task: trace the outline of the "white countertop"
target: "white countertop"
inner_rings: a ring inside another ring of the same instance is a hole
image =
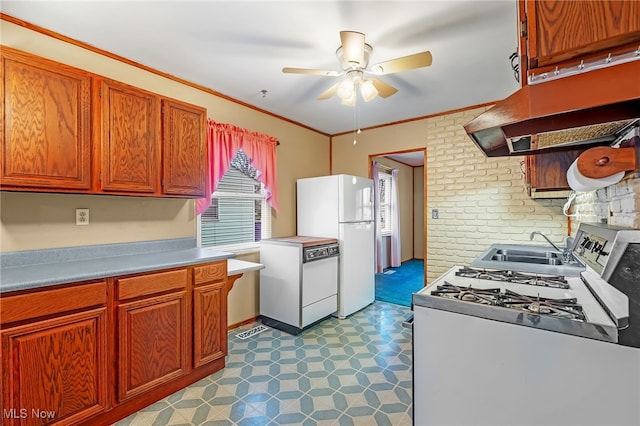
[[[227,272],[228,276],[238,275],[248,271],[264,269],[265,265],[258,263],[251,262],[237,259],[233,258],[229,258],[227,261]]]

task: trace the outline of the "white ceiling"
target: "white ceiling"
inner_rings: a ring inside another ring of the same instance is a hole
[[[424,150],[417,150],[419,151],[414,151],[383,155],[386,157],[404,164],[414,167],[420,166],[424,165]]]
[[[313,75],[282,74],[281,67],[315,68],[340,71],[335,53],[340,44],[339,31],[344,30],[363,32],[373,49],[371,64],[427,50],[434,56],[431,67],[378,77],[399,90],[395,95],[359,104],[357,111],[358,127],[365,128],[414,118],[502,99],[519,89],[508,58],[517,48],[516,0],[486,1],[297,1],[56,1],[2,0],[0,7],[4,13],[202,86],[330,135],[353,131],[356,121],[355,108],[342,105],[337,97],[320,101],[315,98],[339,78]],[[208,113],[215,120],[215,111]]]

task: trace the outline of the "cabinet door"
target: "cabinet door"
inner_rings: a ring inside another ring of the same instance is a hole
[[[73,424],[103,411],[107,408],[106,307],[59,317],[6,329],[1,332],[2,348],[2,405],[3,425]]]
[[[153,193],[158,189],[160,129],[159,97],[151,93],[123,84],[106,80],[102,85],[101,95],[102,105],[101,183],[102,191]]]
[[[91,181],[90,174],[91,170],[90,157],[91,142],[90,111],[91,77],[85,72],[50,61],[19,53],[3,46],[0,71],[2,83],[0,87],[1,105],[2,148],[0,154],[2,187],[47,188],[65,190],[89,190]]]
[[[635,1],[588,0],[574,1],[552,0],[526,0],[527,25],[529,41],[528,46],[529,68],[543,67],[597,52],[625,45],[633,44],[635,49],[640,38],[640,2]]]
[[[198,367],[211,361],[226,356],[228,344],[227,339],[227,296],[225,288],[226,282],[222,282],[194,288],[194,366]]]
[[[162,385],[186,374],[188,369],[187,332],[188,328],[186,299],[186,291],[153,297],[118,305],[118,368],[119,374],[118,395],[120,402]]]
[[[533,155],[527,157],[528,169],[528,174],[527,178],[530,185],[532,197],[536,193],[547,191],[566,191],[571,190],[567,180],[566,173],[571,165],[584,150],[575,150]],[[565,197],[562,193],[559,198]]]
[[[163,190],[164,194],[200,197],[204,196],[207,158],[206,135],[206,109],[172,100],[164,100],[162,109],[163,129]]]

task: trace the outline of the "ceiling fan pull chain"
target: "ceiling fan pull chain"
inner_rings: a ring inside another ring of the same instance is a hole
[[[356,94],[354,102],[354,137],[353,144],[354,146],[357,142],[358,124],[358,120],[357,111],[358,107],[357,94]]]

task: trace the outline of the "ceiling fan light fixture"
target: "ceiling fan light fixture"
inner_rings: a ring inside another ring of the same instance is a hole
[[[345,79],[335,83],[316,98],[320,100],[330,99],[336,93],[344,105],[356,105],[359,92],[365,102],[369,102],[376,97],[388,98],[397,92],[396,88],[376,78],[366,79],[364,73],[370,73],[378,75],[386,75],[430,66],[432,62],[432,54],[428,51],[420,52],[415,54],[399,57],[372,65],[368,71],[369,61],[374,48],[365,42],[365,34],[355,31],[340,31],[341,44],[335,52],[342,72],[315,69],[286,67],[281,70],[285,73],[306,74],[329,76],[345,75]]]
[[[343,80],[338,87],[337,92],[338,96],[342,99],[347,99],[354,96],[355,90],[354,81],[348,77],[347,79]]]
[[[378,95],[378,91],[371,80],[363,80],[360,85],[360,92],[362,97],[365,102],[368,102],[374,99]]]
[[[354,90],[349,97],[341,97],[341,102],[343,105],[350,106],[355,106],[356,98],[356,94]]]

